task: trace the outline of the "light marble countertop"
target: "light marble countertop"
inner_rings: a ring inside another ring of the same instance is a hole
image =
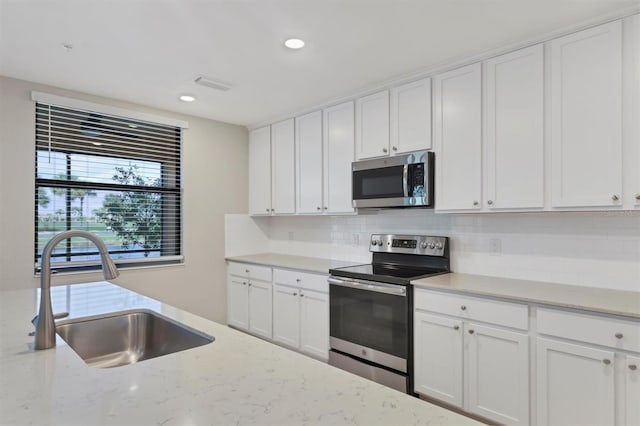
[[[635,292],[578,286],[496,277],[457,273],[450,273],[411,281],[415,287],[450,291],[461,293],[504,298],[523,302],[549,305],[566,308],[579,309],[608,314],[640,318],[640,292]]]
[[[59,336],[56,349],[33,351],[33,338],[27,335],[33,328],[30,321],[36,310],[37,290],[0,291],[0,424],[5,425],[241,425],[427,425],[463,425],[480,424],[471,419],[340,370],[318,361],[111,284],[99,283],[54,287],[54,313],[69,308],[72,318],[140,307],[149,308],[215,337],[215,341],[208,345],[118,368],[100,369],[87,366]]]
[[[254,264],[277,267],[287,268],[320,273],[328,274],[329,269],[343,267],[351,266],[360,262],[349,262],[320,258],[282,254],[272,253],[262,253],[258,254],[228,257],[225,259],[229,261]]]

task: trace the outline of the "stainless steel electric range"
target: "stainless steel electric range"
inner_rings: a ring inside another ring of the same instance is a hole
[[[425,277],[450,272],[449,251],[449,242],[447,237],[407,235],[385,235],[373,234],[371,238],[369,250],[373,253],[371,264],[358,265],[330,270],[330,343],[329,364],[407,393],[412,393],[413,349],[412,341],[413,327],[413,294],[410,281]]]

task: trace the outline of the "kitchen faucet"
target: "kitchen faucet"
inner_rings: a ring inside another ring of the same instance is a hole
[[[116,278],[119,273],[113,261],[109,255],[108,250],[103,241],[96,234],[81,230],[68,230],[56,234],[45,246],[43,250],[41,264],[41,283],[40,302],[38,314],[33,320],[35,327],[35,349],[40,350],[54,347],[56,343],[54,314],[52,310],[50,293],[51,279],[51,269],[50,258],[54,249],[61,241],[75,237],[80,237],[85,238],[93,242],[96,246],[100,253],[104,278],[108,280]]]

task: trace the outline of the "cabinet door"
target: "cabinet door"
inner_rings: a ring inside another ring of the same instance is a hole
[[[254,334],[270,339],[272,336],[272,283],[255,280],[251,280],[248,285],[249,287],[249,331]]]
[[[436,210],[472,210],[481,208],[481,144],[482,140],[481,107],[481,64],[477,63],[439,75],[434,78],[434,133],[436,157]]]
[[[544,92],[543,45],[537,45],[488,60],[486,64],[486,169],[487,195],[484,207],[491,209],[514,208],[544,208],[544,167],[543,163],[544,143],[544,119],[543,102]]]
[[[629,191],[629,196],[631,200],[631,204],[636,208],[640,208],[640,118],[640,77],[640,14],[630,17],[626,23],[627,27],[628,42],[626,51],[628,58],[627,72],[630,89],[626,95],[630,98],[626,101],[625,106],[629,110],[625,113],[626,125],[626,131],[628,135],[627,146],[630,146],[630,151],[635,153],[629,168],[632,172],[628,176],[632,179]]]
[[[229,276],[227,289],[228,293],[228,305],[227,320],[228,324],[245,330],[249,329],[249,314],[248,309],[249,305],[248,294],[248,287],[247,280],[236,276]]]
[[[324,201],[323,210],[328,213],[351,213],[355,210],[352,205],[352,179],[351,164],[354,159],[355,144],[354,137],[354,102],[347,102],[324,110],[324,130],[323,134],[324,140]]]
[[[275,214],[293,214],[295,211],[295,180],[294,167],[295,163],[294,150],[294,120],[290,119],[271,126],[272,156],[271,155],[272,167],[272,212]]]
[[[468,392],[468,403],[467,410],[505,425],[529,425],[529,355],[528,334],[514,332],[503,329],[484,326],[468,322],[465,327],[467,332],[465,336],[468,346],[468,351],[466,380]]]
[[[356,154],[359,159],[384,156],[389,155],[389,92],[386,90],[356,100]]]
[[[626,400],[625,403],[625,413],[626,421],[624,424],[628,426],[635,426],[640,425],[640,357],[627,356],[626,358],[624,367]]]
[[[300,325],[299,317],[300,313],[299,304],[299,289],[291,287],[275,284],[273,288],[273,340],[283,344],[298,349],[300,342]]]
[[[301,341],[300,349],[305,352],[324,360],[328,360],[329,342],[329,299],[328,294],[306,290],[301,290],[300,297],[300,336]]]
[[[418,393],[441,400],[447,403],[461,408],[463,401],[463,346],[462,321],[442,316],[416,312],[414,316],[414,390]]]
[[[323,168],[322,153],[322,112],[318,111],[313,113],[296,118],[295,122],[296,126],[295,130],[296,138],[295,142],[296,150],[296,213],[312,213],[321,214],[323,204],[322,195],[322,172]]]
[[[270,126],[267,126],[251,131],[249,135],[249,213],[253,215],[267,215],[271,214],[271,131]]]
[[[551,165],[552,207],[581,207],[620,206],[622,186],[622,52],[621,21],[606,24],[553,40],[551,45]]]
[[[391,130],[390,144],[391,148],[391,154],[431,149],[432,145],[431,140],[431,78],[427,78],[391,89],[391,112],[390,116]]]
[[[537,338],[537,422],[542,425],[592,425],[596,426],[613,425],[615,418],[615,410],[614,395],[615,391],[614,372],[614,352],[547,339]]]

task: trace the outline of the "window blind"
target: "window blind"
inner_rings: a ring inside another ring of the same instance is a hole
[[[53,235],[64,230],[81,229],[96,233],[104,240],[114,261],[121,267],[153,263],[176,263],[182,261],[181,190],[181,128],[89,111],[37,102],[35,130],[35,266],[39,269],[43,248]],[[99,254],[91,242],[74,238],[60,243],[52,254],[52,268],[60,270],[94,269],[100,267]]]

